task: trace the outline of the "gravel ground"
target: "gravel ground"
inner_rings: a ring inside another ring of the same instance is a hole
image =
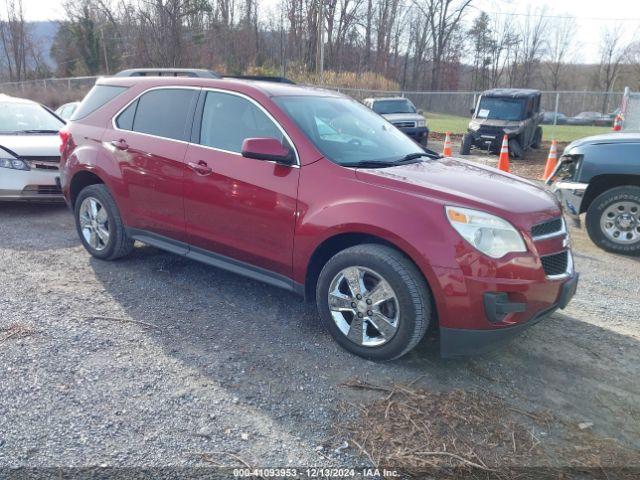
[[[111,263],[92,259],[79,244],[69,211],[63,206],[4,204],[0,205],[0,330],[0,466],[139,466],[204,465],[200,452],[231,452],[253,466],[353,465],[357,451],[351,446],[337,453],[333,450],[349,438],[340,425],[356,415],[357,409],[343,409],[345,402],[367,404],[376,394],[339,386],[352,379],[382,384],[416,381],[416,387],[433,390],[485,389],[526,409],[549,409],[568,422],[592,422],[594,434],[615,438],[630,448],[640,448],[640,327],[640,274],[638,259],[615,256],[598,250],[580,229],[573,231],[577,269],[582,273],[580,291],[567,309],[534,327],[504,348],[474,359],[440,360],[435,339],[427,339],[408,356],[386,365],[368,362],[343,352],[320,327],[314,309],[287,292],[142,245],[130,257]],[[239,465],[237,460],[216,454],[212,457],[228,465]]]

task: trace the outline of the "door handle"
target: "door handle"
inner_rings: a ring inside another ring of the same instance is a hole
[[[212,168],[209,167],[205,161],[201,160],[196,163],[197,162],[188,162],[188,166],[197,174],[203,176],[209,175],[213,172]]]
[[[120,150],[127,150],[129,147],[128,143],[123,139],[117,139],[119,140],[114,140],[110,142],[111,145]]]

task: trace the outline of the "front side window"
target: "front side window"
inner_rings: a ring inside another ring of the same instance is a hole
[[[132,131],[167,138],[186,141],[190,135],[193,105],[197,97],[197,91],[192,89],[165,88],[150,91],[142,95],[137,101],[137,106],[134,113],[130,111],[131,105],[119,116],[116,122],[119,127],[121,122],[125,130],[129,120],[133,114]]]
[[[322,154],[330,160],[344,166],[355,165],[361,162],[377,162],[381,163],[398,161],[409,155],[425,153],[419,146],[386,120],[363,105],[351,99],[338,97],[292,96],[275,97],[274,100],[297,125]]]
[[[202,114],[201,130],[199,144],[235,153],[241,153],[243,141],[248,138],[275,138],[286,146],[286,142],[281,131],[276,125],[263,111],[250,101],[237,95],[217,92],[207,92]]]
[[[40,105],[35,103],[9,102],[2,102],[0,105],[0,133],[39,133],[56,132],[62,128],[65,124],[59,118]]]

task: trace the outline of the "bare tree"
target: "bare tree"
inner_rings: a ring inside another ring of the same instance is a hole
[[[622,44],[622,28],[618,25],[607,27],[602,30],[600,46],[600,60],[597,78],[599,88],[605,92],[611,92],[620,72],[621,64],[628,50],[628,46]],[[602,107],[602,112],[607,112],[608,109],[609,95],[604,95]]]
[[[574,52],[573,45],[575,22],[574,18],[559,18],[550,23],[549,27],[550,31],[550,38],[548,48],[548,59],[547,64],[549,75],[548,85],[551,90],[559,90],[563,84],[567,64],[571,61]]]
[[[27,26],[25,21],[22,0],[5,0],[5,7],[6,17],[0,24],[0,41],[2,45],[6,60],[9,76],[12,81],[19,81],[25,79],[27,74],[27,54],[28,38]]]
[[[459,27],[464,14],[471,4],[473,0],[413,0],[415,6],[427,17],[430,31],[432,56],[431,61],[432,65],[431,70],[430,90],[439,90],[441,86],[441,70],[443,61],[446,55],[454,34]]]

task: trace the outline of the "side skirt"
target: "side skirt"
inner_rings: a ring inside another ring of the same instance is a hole
[[[132,238],[145,244],[213,266],[281,288],[299,294],[303,294],[304,286],[281,274],[259,267],[182,242],[144,230],[127,228],[127,234]]]

